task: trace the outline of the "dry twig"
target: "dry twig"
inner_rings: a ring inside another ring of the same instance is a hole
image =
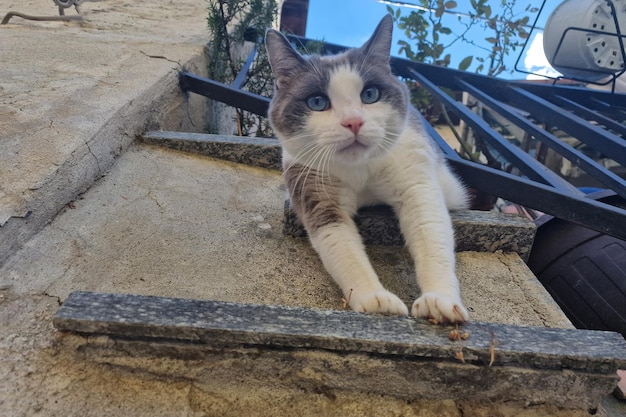
[[[495,360],[495,348],[497,344],[497,340],[494,333],[490,331],[491,336],[490,349],[489,347],[490,357],[489,367],[491,367],[493,364]]]
[[[342,308],[347,310],[350,300],[353,289],[350,289],[347,295],[348,296],[343,296],[341,300],[342,302]]]

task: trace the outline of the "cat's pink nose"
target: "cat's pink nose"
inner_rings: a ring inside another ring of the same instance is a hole
[[[359,117],[353,117],[345,119],[341,122],[341,125],[349,129],[353,132],[353,134],[357,135],[360,129],[364,123],[363,119]]]

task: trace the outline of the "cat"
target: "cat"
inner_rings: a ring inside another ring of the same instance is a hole
[[[408,307],[400,298],[383,287],[369,261],[361,238],[352,218],[360,207],[383,203],[390,205],[398,218],[402,233],[415,263],[417,280],[422,293],[412,305],[411,316],[431,318],[439,322],[466,322],[470,317],[460,298],[459,282],[456,276],[453,228],[448,209],[467,209],[467,193],[462,183],[449,169],[441,153],[425,131],[421,117],[410,104],[408,88],[391,72],[390,60],[393,20],[388,14],[381,20],[370,39],[363,46],[332,56],[304,56],[298,53],[283,35],[271,28],[266,31],[265,44],[275,81],[275,92],[268,111],[270,123],[281,144],[283,155],[283,173],[293,209],[304,225],[312,245],[319,255],[324,266],[341,289],[348,304],[354,311],[409,315]]]

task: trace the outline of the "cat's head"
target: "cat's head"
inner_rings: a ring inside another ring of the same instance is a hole
[[[396,141],[406,124],[408,101],[408,90],[391,72],[390,59],[393,19],[388,15],[382,19],[370,39],[361,47],[333,56],[302,56],[295,50],[284,36],[273,30],[267,30],[265,41],[270,63],[275,77],[275,92],[269,111],[271,124],[283,147],[294,158],[310,166],[320,160],[330,158],[334,161],[347,164],[358,164],[384,154]]]

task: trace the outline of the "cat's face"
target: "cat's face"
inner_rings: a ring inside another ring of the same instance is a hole
[[[408,93],[405,86],[392,75],[389,67],[392,21],[389,15],[381,22],[371,38],[363,47],[351,50],[339,55],[303,57],[294,50],[282,35],[274,31],[267,31],[266,46],[276,81],[276,91],[269,111],[270,121],[284,148],[298,161],[317,168],[330,162],[349,164],[362,163],[385,153],[395,142],[406,123],[408,100]]]

